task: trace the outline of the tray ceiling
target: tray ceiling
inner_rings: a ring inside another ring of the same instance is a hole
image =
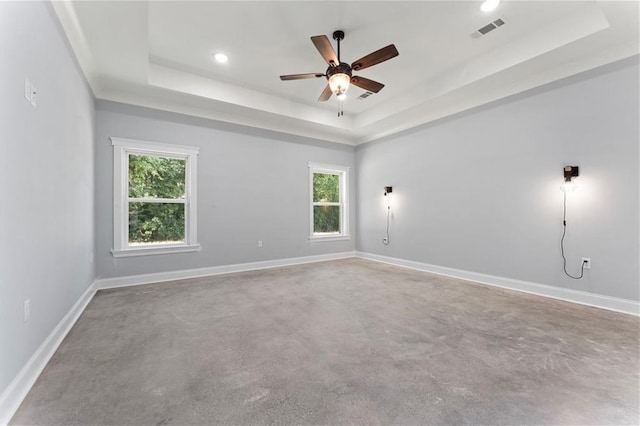
[[[577,73],[639,53],[639,2],[627,1],[504,1],[491,13],[480,12],[480,1],[252,1],[55,1],[51,3],[96,97],[116,101],[353,145],[367,142]],[[321,103],[316,101],[326,82],[325,78],[280,82],[279,74],[324,72],[327,66],[309,39],[311,35],[330,34],[340,28],[347,34],[341,45],[341,57],[347,63],[393,42],[401,55],[357,74],[386,84],[380,93],[359,99],[364,90],[352,86],[343,105],[345,115],[339,118],[337,98]],[[482,36],[477,30],[500,18],[505,24]],[[212,55],[222,51],[230,57],[226,64],[217,64]]]

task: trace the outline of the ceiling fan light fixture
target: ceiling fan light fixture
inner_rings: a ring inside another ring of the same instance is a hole
[[[329,84],[332,91],[335,95],[340,96],[345,94],[349,87],[351,78],[348,74],[344,73],[337,73],[329,76]]]

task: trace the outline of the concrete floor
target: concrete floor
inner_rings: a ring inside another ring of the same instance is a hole
[[[62,344],[13,419],[11,424],[369,424],[639,424],[639,318],[469,283],[357,259],[350,259],[103,291],[99,292]]]

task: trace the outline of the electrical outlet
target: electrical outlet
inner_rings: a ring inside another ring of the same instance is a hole
[[[263,248],[263,242],[262,240],[258,240],[257,245],[258,248]]]
[[[582,260],[584,269],[591,269],[591,258],[589,258],[583,257]]]
[[[29,301],[28,299],[24,301],[24,320],[25,322],[29,320],[30,318],[30,299]]]

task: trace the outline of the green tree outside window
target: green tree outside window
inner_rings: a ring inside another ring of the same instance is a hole
[[[340,193],[340,176],[336,174],[322,173],[313,173],[313,230],[314,234],[339,234],[341,231],[341,216]]]
[[[129,243],[133,245],[139,244],[162,243],[176,243],[185,241],[185,195],[186,182],[185,178],[186,160],[182,159],[147,155],[130,154],[128,175],[129,179]]]

